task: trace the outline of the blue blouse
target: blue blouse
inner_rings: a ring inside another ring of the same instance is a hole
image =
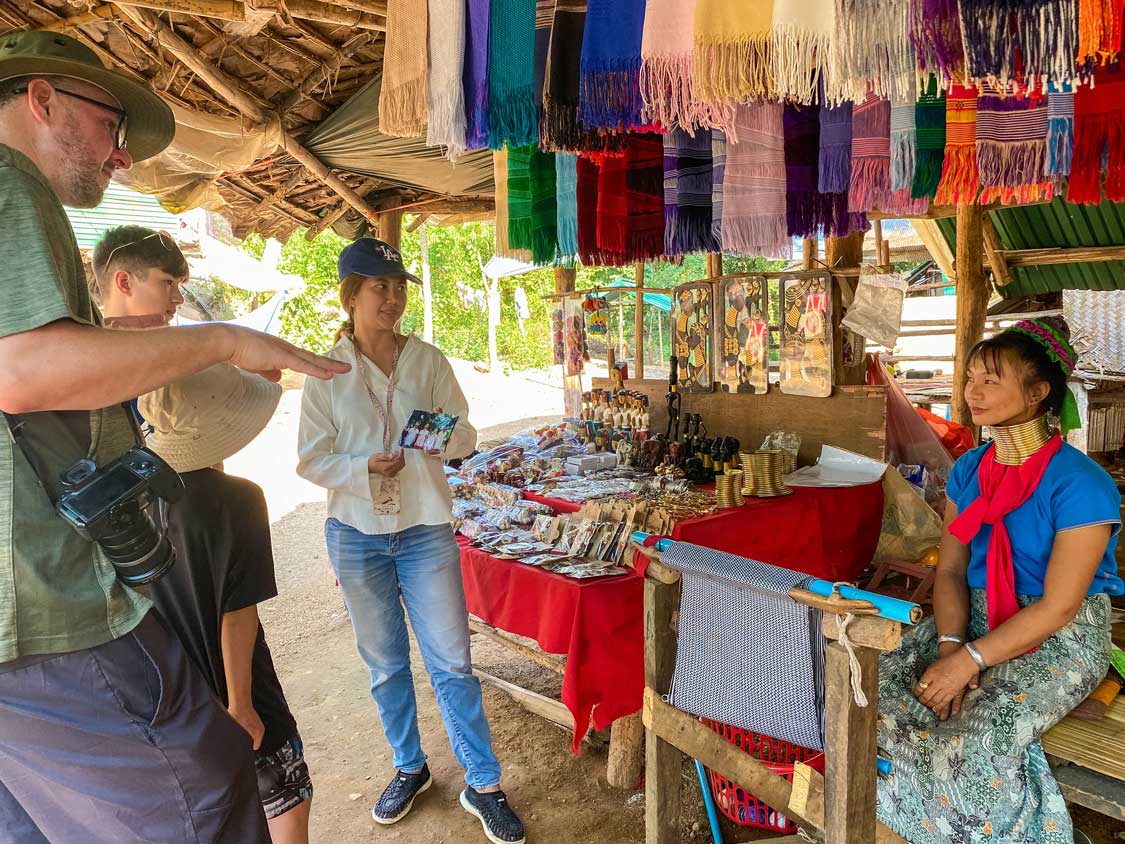
[[[1113,481],[1103,469],[1082,452],[1064,443],[1047,467],[1040,484],[1025,503],[1004,518],[1012,547],[1016,592],[1021,595],[1042,596],[1045,574],[1057,533],[1091,525],[1110,524],[1114,526],[1111,537],[1087,594],[1125,595],[1125,584],[1118,575],[1115,554],[1121,523],[1121,497]],[[947,486],[947,496],[962,513],[980,496],[978,467],[990,444],[967,452],[954,464]],[[986,585],[986,558],[992,527],[985,524],[969,546],[971,554],[967,577],[970,588],[984,589]]]

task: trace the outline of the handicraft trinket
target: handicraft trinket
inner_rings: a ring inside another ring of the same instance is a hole
[[[768,355],[769,343],[767,283],[765,277],[752,277],[743,279],[733,279],[724,283],[721,303],[723,318],[716,321],[718,347],[721,351],[718,367],[718,380],[725,391],[744,393],[765,393],[768,388]]]
[[[675,287],[671,314],[673,354],[677,361],[679,389],[685,392],[711,392],[713,388],[712,360],[711,347],[712,285],[708,281]]]
[[[780,387],[784,393],[814,397],[827,397],[831,395],[833,383],[833,362],[831,280],[828,274],[820,274],[812,277],[784,278],[780,281],[781,307]]]

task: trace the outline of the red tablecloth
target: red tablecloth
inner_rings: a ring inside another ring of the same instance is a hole
[[[523,497],[527,500],[547,505],[554,509],[557,514],[575,513],[581,509],[583,505],[563,500],[546,496],[526,490],[523,490]]]
[[[498,559],[458,538],[461,548],[461,564],[468,610],[495,628],[534,639],[545,652],[567,655],[561,698],[574,717],[575,729],[572,750],[577,753],[592,717],[594,729],[605,729],[617,719],[635,713],[641,708],[643,689],[643,580],[634,574],[593,580],[576,580],[513,561]]]

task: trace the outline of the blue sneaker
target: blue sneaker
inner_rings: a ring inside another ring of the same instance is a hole
[[[526,840],[524,828],[522,823],[511,808],[503,791],[485,793],[479,792],[469,786],[460,794],[460,803],[465,810],[480,820],[486,836],[492,844],[523,844]]]
[[[396,823],[408,814],[417,796],[431,787],[433,781],[427,764],[420,771],[413,773],[399,771],[387,786],[374,806],[371,813],[374,821],[384,826]]]

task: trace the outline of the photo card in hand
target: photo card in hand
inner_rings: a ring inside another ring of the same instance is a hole
[[[412,413],[400,435],[399,445],[403,448],[410,448],[429,451],[444,451],[460,417],[442,413],[435,413],[416,409]]]

